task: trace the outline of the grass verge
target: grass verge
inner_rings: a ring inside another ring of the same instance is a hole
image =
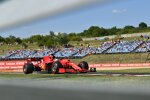
[[[97,78],[102,77],[109,77],[107,76],[112,77],[109,75],[97,75],[81,74],[39,74],[35,73],[33,74],[29,74],[25,75],[27,74],[17,73],[0,73],[0,78],[4,77],[5,78],[23,78],[36,79],[41,78],[39,79],[43,78],[56,79],[60,79],[75,78],[88,78],[93,77],[91,78],[96,77],[94,78],[99,77]],[[104,73],[109,74],[113,73],[117,73],[126,74],[124,73],[133,74],[150,74],[150,69],[146,68],[142,68],[144,69],[134,69],[118,70],[104,70],[98,71],[99,74]],[[95,72],[94,74],[96,74]]]

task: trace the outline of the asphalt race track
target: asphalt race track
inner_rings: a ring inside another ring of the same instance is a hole
[[[118,82],[106,83],[101,83],[96,81],[84,80],[77,80],[55,79],[57,80],[52,79],[46,80],[48,79],[16,79],[0,78],[0,100],[70,100],[68,99],[73,100],[149,100],[150,96],[150,89],[149,85],[145,86],[141,85],[131,84],[126,85],[125,82],[122,82],[118,84]]]
[[[56,89],[51,88],[45,89],[33,88],[27,87],[9,86],[5,85],[1,85],[0,88],[1,88],[0,93],[3,95],[0,95],[1,100],[70,100],[68,99],[73,100],[142,100],[146,99],[148,100],[150,97],[150,95],[143,95],[136,93],[138,94],[121,93],[117,92],[101,91],[96,91],[74,90]]]

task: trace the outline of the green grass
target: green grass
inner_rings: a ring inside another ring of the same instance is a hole
[[[139,69],[132,69],[118,70],[100,70],[97,72],[104,73],[128,73],[132,74],[135,73],[139,74],[148,73],[150,74],[150,68],[141,68]]]
[[[8,79],[14,79],[12,80],[16,79],[27,80],[29,79],[34,80],[42,80],[46,81],[57,80],[64,80],[71,82],[77,82],[75,83],[82,82],[96,82],[96,84],[101,83],[107,83],[107,84],[111,82],[113,83],[111,84],[127,84],[125,83],[132,84],[136,84],[136,83],[140,84],[144,84],[148,83],[149,85],[150,81],[150,77],[146,76],[141,76],[139,77],[135,76],[131,76],[119,75],[121,76],[103,75],[99,76],[97,75],[93,76],[87,75],[83,75],[67,74],[52,75],[48,74],[32,74],[28,75],[20,74],[0,74],[0,80],[1,78]]]
[[[96,76],[84,74],[40,74],[36,73],[32,74],[27,74],[17,73],[19,74],[13,73],[0,73],[0,77],[3,78],[1,77],[8,78],[28,78],[32,79],[45,78],[58,79],[67,78],[65,79],[72,78],[81,78],[92,77],[96,78],[103,77],[110,77],[110,75],[104,75],[106,76],[102,75],[103,76],[94,75]],[[102,73],[109,73],[107,74],[112,73],[132,73],[130,74],[135,73],[139,74],[142,73],[150,73],[150,69],[146,68],[142,68],[144,69],[134,69],[118,70],[101,70],[97,72]]]
[[[98,47],[100,45],[101,41],[97,40],[94,40],[90,41],[79,41],[81,42],[75,41],[71,41],[68,43],[76,47],[81,47],[81,43],[83,46],[83,47],[87,47],[87,45],[95,47]]]
[[[60,78],[70,78],[79,77],[77,75],[73,74],[38,74],[36,73],[32,74],[28,74],[16,73],[18,74],[14,73],[0,73],[0,77],[3,78],[1,77],[8,78],[28,78],[32,79],[43,78],[53,78],[51,79]]]
[[[74,62],[79,63],[81,61],[86,61],[90,64],[94,64],[105,63],[145,63],[145,61],[147,57],[148,53],[131,53],[129,54],[101,54],[93,55],[89,55],[81,59],[72,59]],[[147,62],[149,62],[148,60]]]
[[[21,45],[9,45],[5,44],[0,46],[1,49],[0,50],[3,50],[5,52],[0,51],[0,55],[4,55],[8,53],[9,51],[16,50],[22,50],[23,49]],[[38,49],[40,48],[36,45],[38,44],[28,44],[28,48],[26,49],[34,49],[32,50],[36,49]]]

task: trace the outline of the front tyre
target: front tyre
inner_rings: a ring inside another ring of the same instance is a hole
[[[51,69],[51,73],[54,74],[58,74],[59,72],[59,68],[63,68],[62,64],[58,61],[57,61],[53,63]]]
[[[90,69],[89,68],[89,66],[87,62],[83,61],[78,64],[78,65],[81,69],[86,70]]]
[[[23,70],[24,74],[29,74],[33,73],[34,69],[34,67],[33,63],[27,63],[23,66]]]

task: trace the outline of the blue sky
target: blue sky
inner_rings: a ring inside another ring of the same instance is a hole
[[[148,24],[150,27],[150,8],[149,3],[150,5],[150,0],[121,0],[123,1],[116,0],[118,1],[113,0],[116,2],[107,2],[103,4],[97,4],[93,6],[84,8],[84,9],[79,10],[75,10],[71,12],[61,14],[58,16],[52,17],[48,17],[44,19],[39,20],[35,22],[29,23],[28,24],[17,27],[14,27],[16,28],[1,32],[1,36],[5,37],[10,35],[14,35],[14,36],[23,38],[28,37],[29,37],[32,35],[38,34],[42,34],[44,35],[49,33],[49,31],[60,32],[64,32],[68,33],[73,32],[81,32],[86,29],[87,29],[91,26],[97,26],[106,28],[110,28],[114,26],[119,27],[125,27],[123,26],[128,25],[139,26],[137,25],[141,22],[144,22]]]

